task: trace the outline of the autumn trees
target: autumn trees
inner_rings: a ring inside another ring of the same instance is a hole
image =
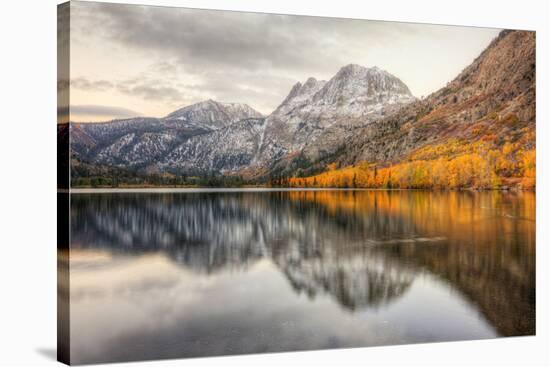
[[[524,150],[521,144],[505,143],[499,148],[491,147],[483,142],[478,142],[470,144],[452,140],[444,144],[425,147],[412,153],[407,160],[395,164],[379,165],[362,162],[354,166],[339,168],[334,164],[330,165],[325,172],[311,177],[290,178],[288,182],[291,187],[382,188],[429,189],[460,189],[464,188],[485,189],[497,189],[506,186],[516,186],[526,189],[531,189],[535,188],[536,166],[536,149]]]

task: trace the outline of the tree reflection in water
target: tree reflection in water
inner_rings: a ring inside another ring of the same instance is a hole
[[[282,274],[295,293],[313,299],[328,297],[337,303],[342,310],[351,314],[371,310],[383,309],[403,298],[419,278],[427,274],[442,280],[469,300],[501,336],[528,335],[535,333],[535,193],[380,191],[288,191],[244,192],[105,194],[73,194],[71,204],[71,251],[106,251],[122,258],[162,253],[178,266],[202,277],[246,273],[255,265],[267,261]],[[263,351],[251,348],[240,352]]]

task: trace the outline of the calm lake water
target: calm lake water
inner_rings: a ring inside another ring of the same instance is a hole
[[[88,363],[385,345],[489,338],[535,334],[535,193],[382,191],[222,191],[190,192],[72,194],[70,271],[71,357],[73,363]]]

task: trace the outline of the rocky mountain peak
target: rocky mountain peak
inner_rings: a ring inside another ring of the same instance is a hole
[[[258,155],[251,161],[254,167],[264,167],[277,160],[285,162],[286,157],[291,157],[299,153],[307,159],[314,161],[333,152],[346,141],[356,128],[370,124],[386,114],[390,114],[404,105],[415,100],[406,85],[396,77],[378,68],[368,68],[355,64],[350,64],[341,68],[328,82],[310,78],[304,83],[296,83],[284,101],[266,120]]]
[[[274,113],[274,114],[287,113],[294,108],[307,102],[317,92],[326,84],[326,81],[320,81],[313,77],[309,77],[304,84],[297,82],[292,88],[288,95]]]
[[[375,111],[379,111],[386,105],[409,103],[415,100],[409,89],[401,80],[389,73],[377,67],[368,68],[357,64],[348,64],[340,69],[328,82],[311,77],[303,84],[299,82],[294,85],[286,98],[273,114],[276,115],[286,114],[297,108],[305,108],[308,113],[338,114],[342,113],[355,118]]]
[[[314,87],[318,83],[317,79],[313,77],[309,77],[304,85],[304,88],[309,88],[307,89]]]
[[[362,102],[368,104],[374,104],[383,101],[384,103],[409,102],[415,100],[409,89],[400,79],[385,71],[377,67],[368,68],[357,64],[350,64],[341,68],[334,77],[329,80],[321,91],[315,95],[314,101],[321,101],[326,104],[337,105],[347,105],[356,102]]]
[[[340,69],[336,75],[350,75],[365,74],[370,70],[366,67],[356,64],[349,64],[340,68]]]
[[[192,105],[184,107],[173,112],[168,115],[163,119],[166,123],[177,127],[192,128],[198,128],[206,130],[216,130],[227,126],[233,123],[244,119],[253,118],[261,118],[263,115],[246,104],[234,103],[224,103],[208,99],[208,100],[196,103]]]

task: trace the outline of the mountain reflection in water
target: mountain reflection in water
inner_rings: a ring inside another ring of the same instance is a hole
[[[535,334],[535,193],[465,192],[345,191],[316,191],[72,194],[71,201],[71,299],[72,355],[76,363],[281,351],[470,339]]]

